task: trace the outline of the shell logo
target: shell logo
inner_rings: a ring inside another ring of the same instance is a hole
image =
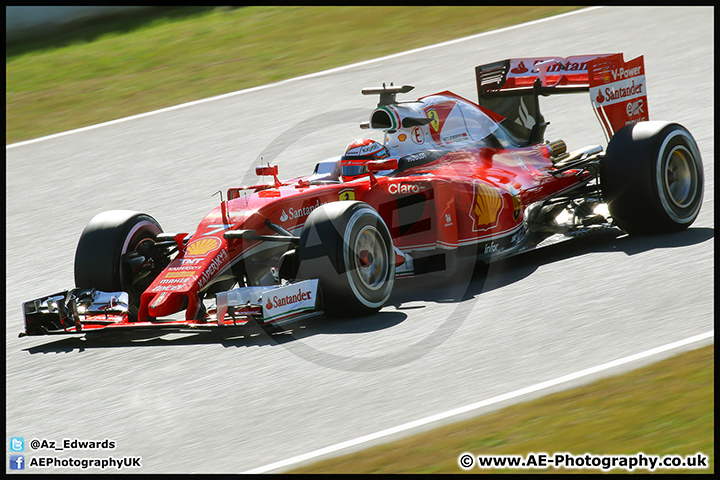
[[[186,253],[189,255],[205,255],[210,252],[217,249],[221,244],[220,238],[212,237],[208,237],[206,238],[202,238],[194,241],[189,244],[186,249]]]
[[[503,206],[502,197],[499,191],[494,188],[490,185],[478,182],[475,182],[474,189],[474,204],[471,210],[470,215],[474,222],[472,226],[473,231],[487,230],[495,226],[499,217],[499,213]]]

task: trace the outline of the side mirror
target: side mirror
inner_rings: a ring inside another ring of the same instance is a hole
[[[277,176],[278,172],[278,168],[277,165],[269,165],[267,166],[260,166],[256,167],[256,175],[259,176]]]
[[[274,181],[275,188],[278,188],[283,185],[281,181],[277,178],[278,170],[278,165],[269,165],[267,166],[260,166],[256,167],[256,176],[272,176]]]

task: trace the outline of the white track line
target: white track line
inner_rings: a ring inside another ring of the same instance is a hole
[[[461,407],[410,422],[374,433],[326,447],[256,468],[242,473],[252,474],[265,473],[294,465],[345,449],[376,440],[475,410],[493,405],[585,377],[662,353],[714,337],[714,330],[635,354],[559,377],[527,387]]]
[[[6,150],[61,137],[121,123],[179,109],[227,98],[234,96],[258,91],[298,81],[334,73],[386,60],[458,43],[490,35],[526,27],[569,16],[594,10],[603,7],[589,7],[587,8],[503,28],[432,45],[352,64],[306,75],[242,90],[190,102],[140,114],[122,118],[98,124],[58,133],[38,138],[6,145]]]

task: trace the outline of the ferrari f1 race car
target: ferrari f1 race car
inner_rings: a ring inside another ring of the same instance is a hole
[[[361,128],[383,131],[383,143],[363,139],[350,144],[342,157],[319,161],[310,175],[281,182],[276,164],[257,167],[256,174],[273,179],[268,183],[232,188],[192,232],[165,233],[153,216],[120,209],[101,213],[90,220],[79,238],[74,263],[75,288],[23,303],[25,335],[72,334],[148,329],[181,331],[276,326],[322,314],[331,317],[374,314],[389,300],[397,278],[449,271],[468,260],[490,262],[596,230],[619,229],[631,235],[681,231],[693,223],[701,207],[705,182],[699,147],[687,129],[676,123],[649,120],[643,56],[626,62],[621,54],[511,59],[475,67],[478,103],[446,91],[410,101],[396,100],[414,88],[408,85],[362,89],[364,95],[379,95],[379,102]],[[563,140],[545,141],[546,122],[539,109],[539,97],[587,91],[607,140],[607,148],[594,144],[570,152]]]

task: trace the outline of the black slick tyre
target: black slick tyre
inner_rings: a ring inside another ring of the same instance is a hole
[[[142,242],[154,242],[158,234],[162,233],[162,229],[156,220],[149,216],[138,212],[123,210],[114,210],[101,213],[92,218],[83,231],[77,245],[74,269],[75,283],[78,288],[94,288],[106,292],[125,291],[132,295],[136,289],[131,268],[122,261],[122,255],[135,251]]]
[[[301,233],[298,251],[299,262],[298,279],[318,278],[322,298],[322,307],[328,316],[335,317],[373,314],[382,308],[392,293],[395,275],[395,254],[389,230],[382,218],[369,204],[357,201],[341,201],[322,205],[314,210],[308,217]]]
[[[649,121],[626,126],[617,131],[610,141],[600,171],[602,193],[612,217],[617,225],[629,234],[648,234],[677,232],[687,228],[695,221],[700,210],[703,198],[704,178],[702,162],[698,146],[689,131],[679,124],[667,122]]]

